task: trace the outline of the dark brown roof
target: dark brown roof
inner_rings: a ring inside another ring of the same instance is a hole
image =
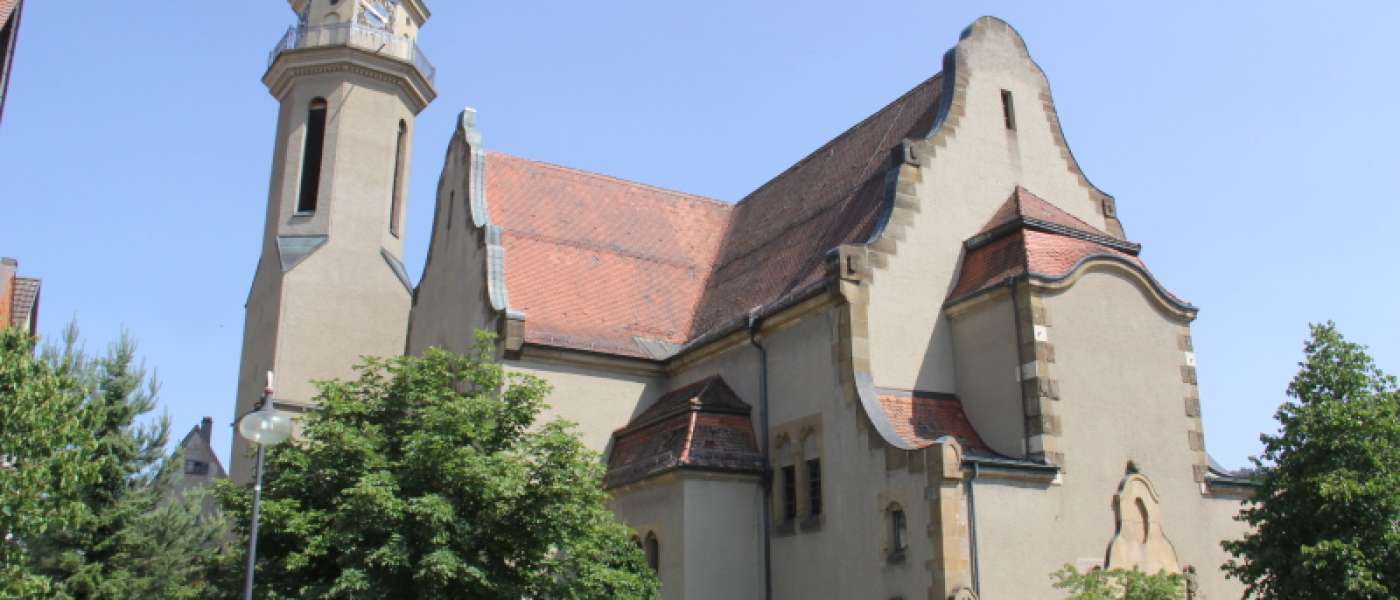
[[[720,377],[714,376],[669,392],[613,435],[613,447],[609,456],[609,467],[604,482],[608,488],[642,480],[673,469],[684,468],[750,473],[762,472],[762,457],[757,448],[750,415],[751,407],[739,399]]]
[[[890,197],[887,175],[905,137],[922,137],[932,128],[941,80],[934,76],[818,149],[734,205],[498,153],[487,153],[486,187],[492,222],[502,228],[507,290],[512,308],[525,314],[525,342],[646,358],[664,358],[689,341],[744,316],[755,307],[772,304],[824,277],[825,254],[842,243],[868,241],[879,225]]]
[[[879,396],[881,404],[896,433],[907,443],[916,448],[925,448],[945,436],[955,438],[965,451],[986,456],[996,456],[995,452],[988,447],[968,420],[959,399],[954,395],[926,392],[898,390],[881,390]]]
[[[11,326],[18,326],[33,322],[36,305],[42,283],[38,278],[20,277],[14,277],[13,282],[11,312]]]

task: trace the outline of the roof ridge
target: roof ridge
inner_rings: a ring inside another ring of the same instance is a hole
[[[1106,232],[1092,225],[1060,207],[1054,203],[1036,194],[1023,186],[1017,184],[1015,193],[1018,215],[1026,219],[1025,211],[1022,201],[1022,195],[1027,196],[1048,206],[1058,213],[1065,216],[1086,228],[1087,232],[1110,237],[1113,237]],[[1027,217],[1033,219],[1036,217]]]
[[[489,155],[497,155],[529,163],[550,169],[587,177],[605,180],[687,198],[704,201],[726,208],[732,208],[736,204],[730,202],[692,193],[645,183],[597,172],[550,162],[527,158],[498,150],[488,149],[485,151]]]
[[[905,100],[921,89],[925,85],[941,78],[943,74],[941,71],[920,82],[895,99],[887,103],[858,122],[852,125],[771,178],[747,194],[733,205],[737,206],[743,204],[761,191],[803,165],[817,155],[845,137],[853,131],[861,127],[882,114],[887,110]]]

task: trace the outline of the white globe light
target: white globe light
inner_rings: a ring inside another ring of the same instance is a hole
[[[245,415],[240,421],[238,427],[240,435],[250,442],[264,446],[273,446],[281,443],[290,437],[293,429],[293,423],[287,415],[277,410],[272,406],[272,401],[267,401],[263,409]]]

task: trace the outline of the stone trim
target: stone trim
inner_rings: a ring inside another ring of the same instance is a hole
[[[1185,438],[1187,450],[1192,453],[1193,463],[1193,478],[1200,486],[1200,492],[1207,496],[1210,492],[1207,482],[1210,460],[1206,451],[1197,373],[1194,346],[1189,324],[1183,324],[1176,338],[1176,349],[1180,352],[1181,360],[1180,368],[1184,397],[1184,411],[1187,425]]]
[[[393,58],[377,55],[367,51],[349,46],[318,46],[306,48],[287,50],[280,53],[264,74],[263,81],[273,96],[280,99],[289,91],[294,79],[307,76],[334,73],[348,73],[398,86],[409,100],[409,105],[415,115],[419,113],[436,98],[437,94],[432,82],[426,79],[412,64]]]
[[[1064,467],[1065,461],[1061,439],[1063,427],[1059,411],[1060,392],[1058,382],[1053,376],[1053,367],[1056,361],[1048,309],[1037,292],[1025,282],[1019,282],[1012,291],[1013,305],[1019,342],[1018,351],[1023,402],[1026,451],[1028,458]]]
[[[784,535],[800,532],[812,532],[820,530],[825,520],[828,494],[826,480],[828,473],[823,473],[822,499],[823,510],[820,514],[812,515],[809,474],[805,462],[810,458],[820,459],[824,472],[828,465],[824,457],[824,440],[822,424],[823,413],[816,413],[811,415],[772,426],[770,430],[770,455],[774,473],[779,473],[782,467],[794,466],[796,495],[796,514],[793,520],[785,520],[783,512],[785,502],[781,481],[775,480],[771,507],[775,532]]]

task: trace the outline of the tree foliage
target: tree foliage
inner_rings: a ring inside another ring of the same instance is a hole
[[[1276,435],[1262,435],[1264,454],[1254,460],[1259,486],[1254,504],[1246,506],[1239,518],[1252,528],[1243,538],[1223,545],[1235,558],[1225,565],[1226,572],[1247,585],[1247,597],[1295,600],[1400,598],[1400,385],[1376,366],[1364,347],[1346,340],[1331,322],[1312,326],[1300,370],[1287,389],[1290,399],[1275,414],[1281,428]]]
[[[598,456],[584,447],[569,424],[558,421],[536,424],[548,386],[537,378],[506,373],[494,359],[489,336],[482,335],[475,355],[463,357],[432,349],[421,357],[365,360],[355,381],[319,382],[318,409],[304,416],[301,440],[268,449],[257,563],[259,598],[652,598],[658,583],[624,529],[606,508]],[[229,484],[220,489],[224,505],[244,524],[250,509],[250,490]]]
[[[1095,569],[1081,573],[1073,566],[1068,564],[1051,576],[1056,580],[1055,587],[1068,592],[1067,600],[1180,600],[1186,597],[1185,579],[1180,575],[1164,572],[1148,574],[1136,569],[1132,570],[1115,569],[1111,570]]]
[[[81,490],[98,480],[98,468],[87,460],[95,446],[84,421],[78,418],[86,394],[71,369],[36,358],[33,338],[15,328],[0,328],[0,598],[31,598],[51,592],[51,581],[33,567],[30,546],[34,539],[51,531],[68,527],[82,516]]]
[[[169,498],[177,461],[163,456],[166,423],[140,428],[135,421],[154,408],[155,384],[133,365],[134,345],[125,335],[103,358],[91,359],[77,347],[77,327],[68,326],[62,347],[49,347],[36,358],[33,338],[14,329],[0,331],[0,536],[1,597],[94,598],[188,598],[199,593],[198,575],[218,525],[198,522],[196,499]]]

